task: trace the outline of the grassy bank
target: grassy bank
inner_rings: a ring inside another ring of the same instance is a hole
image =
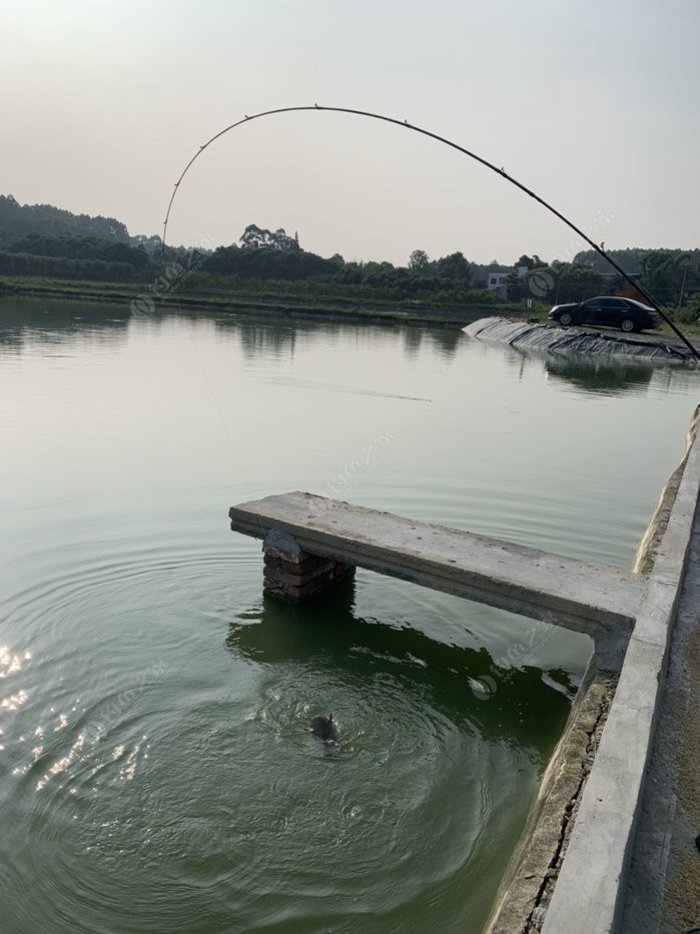
[[[276,316],[325,318],[329,320],[373,320],[415,324],[429,324],[455,327],[484,316],[492,314],[520,317],[531,314],[523,303],[495,302],[491,306],[486,304],[442,307],[420,302],[396,302],[364,299],[353,296],[317,296],[248,292],[239,288],[234,291],[172,289],[158,294],[137,283],[119,283],[75,281],[28,277],[14,277],[0,280],[0,294],[30,295],[125,303],[137,302],[136,308],[153,313],[162,310],[196,310]]]
[[[438,307],[421,302],[396,302],[359,298],[355,296],[300,295],[296,294],[250,291],[243,289],[190,291],[184,288],[157,294],[140,283],[85,282],[34,277],[8,277],[0,279],[0,294],[44,296],[66,299],[113,302],[130,306],[133,301],[140,300],[145,304],[136,307],[151,313],[181,311],[315,319],[334,321],[363,321],[458,328],[481,317],[496,315],[512,318],[525,318],[546,323],[550,305],[534,305],[530,308],[523,302],[495,301],[491,304]],[[674,344],[680,340],[666,323],[658,331],[647,333]],[[683,333],[693,337],[700,336],[700,322],[679,324]]]

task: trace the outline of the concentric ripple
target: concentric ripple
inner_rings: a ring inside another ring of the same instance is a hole
[[[12,298],[0,334],[0,491],[0,583],[4,589],[0,611],[0,933],[113,932],[411,934],[481,930],[544,768],[568,714],[572,689],[590,650],[585,638],[365,572],[314,606],[292,609],[262,599],[260,544],[229,533],[225,510],[234,502],[295,488],[626,567],[660,489],[677,458],[696,392],[696,376],[655,373],[632,394],[579,392],[576,373],[546,374],[545,365],[454,338],[421,340],[417,329],[358,327],[175,317],[135,322],[124,309]],[[332,712],[340,728],[339,745],[325,745],[308,730],[309,717]]]
[[[424,930],[436,903],[456,920],[486,910],[490,895],[465,902],[459,893],[465,881],[489,868],[483,847],[498,851],[512,844],[513,813],[523,812],[536,783],[541,757],[527,739],[503,742],[490,735],[479,703],[468,687],[468,670],[479,671],[478,652],[441,646],[418,633],[355,618],[342,590],[332,604],[308,612],[267,606],[244,610],[233,624],[224,610],[232,581],[245,597],[253,572],[250,553],[227,555],[228,580],[222,585],[222,554],[173,549],[96,556],[81,569],[53,573],[8,601],[13,629],[24,632],[23,643],[0,650],[0,734],[7,765],[0,787],[15,816],[4,836],[13,901],[6,919],[12,930],[246,931],[269,928],[292,931],[339,930]],[[337,745],[324,744],[309,731],[310,716],[333,711],[342,737]],[[202,634],[212,627],[220,634],[203,648]],[[334,626],[332,638],[319,639],[319,626]],[[557,716],[560,722],[569,704],[559,696]],[[540,681],[543,698],[557,696]],[[53,625],[44,624],[50,606]]]

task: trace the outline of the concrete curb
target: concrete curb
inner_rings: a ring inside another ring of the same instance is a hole
[[[542,928],[543,934],[606,934],[616,929],[633,845],[636,820],[654,733],[667,662],[668,650],[687,560],[700,487],[700,446],[695,439],[688,453],[679,487],[661,540],[624,661],[616,694],[603,732],[600,747],[582,797],[578,816]]]

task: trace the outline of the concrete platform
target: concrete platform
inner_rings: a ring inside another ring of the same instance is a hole
[[[240,504],[229,509],[232,530],[263,539],[271,530],[291,535],[305,552],[371,570],[592,635],[604,656],[603,644],[625,644],[641,603],[643,587],[639,576],[460,530],[442,527],[297,491]]]

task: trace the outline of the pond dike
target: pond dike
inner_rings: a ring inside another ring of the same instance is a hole
[[[546,771],[518,847],[503,880],[487,930],[489,934],[542,931],[548,934],[605,934],[609,932],[678,931],[700,924],[700,857],[693,838],[700,830],[700,720],[697,688],[700,671],[700,518],[696,515],[700,484],[699,406],[692,421],[683,458],[666,485],[638,549],[632,569],[644,581],[644,593],[619,671],[606,671],[593,655],[573,706],[567,726]]]
[[[516,348],[533,350],[556,354],[573,354],[604,355],[625,358],[632,358],[666,364],[695,364],[695,359],[686,347],[648,338],[639,338],[586,330],[574,327],[563,328],[559,325],[524,322],[500,317],[486,317],[469,324],[461,330],[471,337],[483,341],[507,344]]]

